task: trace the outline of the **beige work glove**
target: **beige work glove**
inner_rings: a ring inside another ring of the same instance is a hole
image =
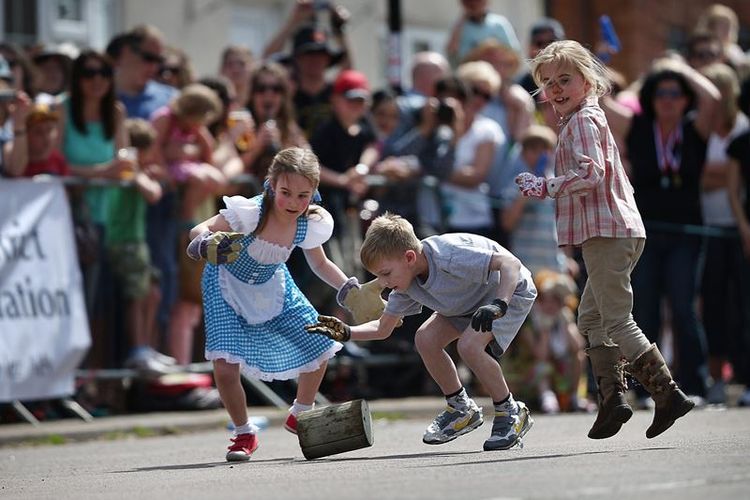
[[[379,284],[377,278],[363,285],[359,284],[357,279],[353,277],[348,280],[339,290],[337,294],[337,302],[351,313],[353,318],[353,325],[357,325],[378,319],[382,316],[386,302],[382,298],[381,294],[384,287]]]

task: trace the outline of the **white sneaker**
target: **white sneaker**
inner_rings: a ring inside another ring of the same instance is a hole
[[[483,422],[482,411],[481,407],[478,407],[474,401],[470,399],[467,407],[463,409],[452,408],[449,404],[444,411],[440,413],[428,427],[423,436],[423,442],[426,444],[443,444],[448,442],[481,426]]]
[[[557,397],[553,391],[549,390],[544,390],[540,396],[540,404],[542,412],[548,414],[556,414],[560,412],[559,403]]]
[[[171,373],[175,373],[175,365],[170,365],[163,363],[153,356],[152,352],[144,348],[134,349],[133,354],[125,361],[124,366],[131,369],[138,371],[141,376],[148,378],[154,378]]]
[[[490,437],[483,445],[483,450],[488,451],[507,450],[517,445],[523,447],[523,437],[533,425],[534,421],[531,417],[528,409],[524,403],[517,400],[515,408],[509,411],[495,411],[495,416],[493,421],[493,425]]]
[[[172,357],[162,353],[156,350],[149,346],[145,347],[145,348],[151,355],[154,359],[166,365],[171,365],[173,366],[178,364],[176,359]]]

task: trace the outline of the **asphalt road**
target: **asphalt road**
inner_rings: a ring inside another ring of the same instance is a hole
[[[375,444],[369,448],[312,461],[304,460],[295,437],[276,426],[262,431],[260,448],[249,463],[229,464],[222,460],[229,432],[220,430],[170,436],[93,441],[60,445],[31,446],[0,449],[0,498],[109,499],[191,498],[316,499],[391,499],[408,498],[441,499],[581,498],[700,499],[750,498],[750,410],[732,409],[722,411],[702,410],[692,412],[663,435],[651,440],[644,438],[652,413],[639,411],[616,437],[598,442],[585,438],[593,415],[539,416],[525,440],[525,447],[502,452],[484,452],[480,449],[490,430],[488,423],[468,435],[440,447],[421,444],[421,436],[428,419],[374,421]]]

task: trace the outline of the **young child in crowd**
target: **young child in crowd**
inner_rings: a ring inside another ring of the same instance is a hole
[[[628,370],[648,391],[655,402],[655,416],[645,435],[652,438],[662,433],[695,405],[677,386],[657,346],[649,342],[632,317],[633,300],[630,276],[645,246],[645,230],[634,199],[633,190],[621,163],[619,153],[598,98],[608,92],[609,86],[606,70],[589,51],[577,42],[568,40],[551,43],[532,60],[532,75],[561,120],[559,140],[555,155],[555,177],[549,178],[523,171],[516,179],[523,195],[538,198],[553,197],[557,201],[556,220],[559,246],[580,245],[588,276],[579,307],[578,326],[590,345],[587,350],[599,389],[599,412],[588,436],[595,439],[612,437],[633,414],[626,400],[622,356],[629,362]]]
[[[567,270],[566,256],[558,246],[556,233],[554,200],[549,199],[541,200],[521,196],[516,185],[511,183],[503,198],[510,204],[502,209],[502,227],[510,237],[510,249],[530,270],[534,274],[543,269],[553,269],[563,273]],[[518,158],[519,166],[517,172],[527,171],[542,176],[551,173],[552,157],[557,141],[557,136],[551,128],[541,125],[530,125],[521,137]]]
[[[333,340],[308,335],[303,327],[316,321],[317,313],[292,279],[285,264],[295,246],[302,248],[309,266],[323,281],[340,291],[339,298],[345,302],[348,294],[360,287],[354,278],[349,279],[325,254],[322,245],[333,233],[333,219],[327,211],[311,202],[320,202],[317,192],[321,170],[317,158],[310,150],[294,147],[279,151],[271,164],[263,194],[249,199],[241,196],[223,197],[226,207],[217,215],[197,225],[191,232],[192,240],[186,252],[194,259],[207,259],[202,281],[206,336],[206,358],[213,361],[215,380],[223,402],[235,427],[235,437],[226,456],[227,461],[247,461],[257,447],[256,427],[248,421],[246,399],[239,372],[263,380],[285,380],[299,376],[297,393],[285,425],[286,429],[296,434],[297,414],[312,407],[328,361],[342,346]]]
[[[519,336],[521,341],[515,344],[523,352],[517,361],[521,368],[512,370],[520,375],[519,385],[534,388],[541,410],[546,413],[557,413],[561,411],[575,411],[586,408],[579,405],[578,390],[583,370],[584,355],[584,340],[578,331],[573,312],[577,304],[575,283],[569,275],[549,270],[542,270],[534,275],[538,296],[527,321]]]
[[[484,450],[505,450],[517,445],[533,423],[526,405],[512,397],[497,360],[485,351],[493,340],[503,353],[507,349],[530,311],[536,295],[536,290],[530,273],[515,256],[495,242],[481,236],[467,233],[457,233],[432,236],[419,241],[409,221],[387,212],[373,221],[366,234],[360,253],[362,264],[385,286],[391,289],[385,311],[379,319],[351,327],[333,317],[320,316],[317,324],[306,327],[309,332],[325,335],[338,341],[359,340],[381,340],[389,337],[403,316],[419,314],[424,306],[436,311],[418,330],[415,336],[415,345],[428,371],[445,395],[448,407],[437,416],[424,433],[423,442],[427,444],[444,444],[475,429],[483,423],[482,409],[469,397],[459,378],[455,365],[444,348],[458,338],[457,352],[474,373],[492,398],[495,414],[490,437],[484,442]]]
[[[156,132],[148,121],[141,119],[126,119],[125,124],[131,146],[136,149],[136,158],[130,158],[132,173],[132,185],[112,190],[109,200],[105,244],[109,261],[117,286],[125,305],[125,328],[131,348],[124,366],[136,369],[149,376],[169,373],[176,362],[173,358],[162,354],[151,346],[157,345],[154,333],[155,314],[161,299],[146,240],[146,205],[155,203],[162,197],[162,186],[148,174],[148,166],[154,164]],[[119,154],[121,161],[128,155]]]
[[[199,84],[192,84],[185,87],[171,104],[155,111],[151,119],[157,132],[157,142],[159,153],[167,166],[171,179],[179,185],[184,185],[180,217],[183,222],[189,223],[193,220],[197,207],[225,183],[225,178],[221,171],[212,164],[214,141],[207,127],[222,111],[222,104],[215,92],[206,86]]]
[[[22,176],[31,177],[41,174],[47,174],[59,176],[65,176],[71,174],[64,157],[57,148],[60,130],[58,124],[59,117],[48,105],[36,104],[27,115],[26,121],[28,156],[28,162]]]

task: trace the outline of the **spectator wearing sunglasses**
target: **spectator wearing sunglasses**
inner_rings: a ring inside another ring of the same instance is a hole
[[[108,57],[98,52],[86,49],[76,58],[72,65],[70,94],[62,102],[60,129],[62,133],[62,151],[73,175],[91,179],[120,179],[125,171],[132,167],[129,162],[118,159],[116,151],[129,145],[124,127],[125,111],[122,105],[116,101],[113,79],[113,68]],[[97,241],[99,253],[103,251],[103,243],[106,233],[108,203],[114,187],[100,186],[88,186],[83,194],[83,203],[74,205],[77,217],[92,221],[100,235]],[[102,270],[102,259],[98,258],[82,266],[89,316],[93,315],[97,297],[102,297],[99,277]]]
[[[182,89],[186,86],[195,81],[195,73],[188,55],[180,49],[175,47],[167,46],[164,51],[164,58],[159,70],[157,80],[161,83],[178,89]]]
[[[18,176],[23,172],[28,161],[27,131],[25,125],[28,114],[31,109],[31,99],[22,91],[14,88],[14,76],[10,66],[2,55],[0,55],[0,176]]]
[[[115,36],[108,45],[107,52],[113,60],[116,69],[115,76],[115,85],[118,99],[124,104],[129,118],[139,118],[150,120],[155,111],[167,105],[177,94],[177,90],[170,86],[159,83],[155,79],[164,61],[163,56],[164,45],[163,36],[159,30],[150,25],[140,25],[129,31]],[[177,244],[178,223],[174,214],[177,210],[178,199],[175,190],[165,189],[162,198],[156,203],[147,206],[147,240],[153,263],[161,274],[161,287],[162,299],[158,316],[159,325],[163,332],[168,328],[170,309],[176,299],[177,289],[177,262],[175,248]],[[152,170],[157,179],[165,183],[170,181],[165,165],[158,165]]]
[[[25,94],[33,99],[37,94],[36,82],[37,78],[36,69],[30,58],[26,55],[25,51],[13,44],[8,42],[0,42],[0,55],[4,57],[11,71],[15,88],[24,92]]]
[[[695,302],[702,248],[702,236],[688,231],[688,226],[699,226],[703,223],[700,199],[701,183],[707,152],[707,142],[715,124],[715,118],[720,99],[720,92],[712,82],[680,59],[662,58],[656,60],[645,77],[639,95],[642,113],[624,117],[627,124],[624,142],[630,164],[634,196],[645,225],[647,242],[632,276],[634,298],[633,317],[652,342],[656,342],[662,325],[662,297],[668,298],[678,365],[675,380],[698,405],[706,395],[706,374],[707,352],[705,332],[696,312]],[[646,401],[646,393],[639,393],[639,405]]]
[[[228,45],[222,52],[219,74],[227,79],[233,84],[236,95],[236,101],[242,108],[249,104],[251,71],[253,63],[253,55],[249,48],[241,45]]]
[[[257,125],[254,143],[243,157],[249,173],[253,174],[259,179],[264,179],[273,158],[278,151],[290,147],[309,147],[300,127],[296,124],[288,73],[284,67],[274,62],[263,62],[252,71],[251,78],[251,95],[248,103],[253,120]]]
[[[457,111],[453,127],[456,132],[455,160],[453,170],[446,182],[442,186],[443,199],[447,209],[447,232],[468,232],[495,239],[495,221],[487,191],[487,184],[496,152],[503,147],[507,139],[500,126],[493,120],[482,115],[481,112],[491,97],[497,93],[500,87],[500,77],[490,63],[482,61],[463,63],[456,71],[457,81],[449,79],[437,83],[438,98],[453,97],[457,104]]]

